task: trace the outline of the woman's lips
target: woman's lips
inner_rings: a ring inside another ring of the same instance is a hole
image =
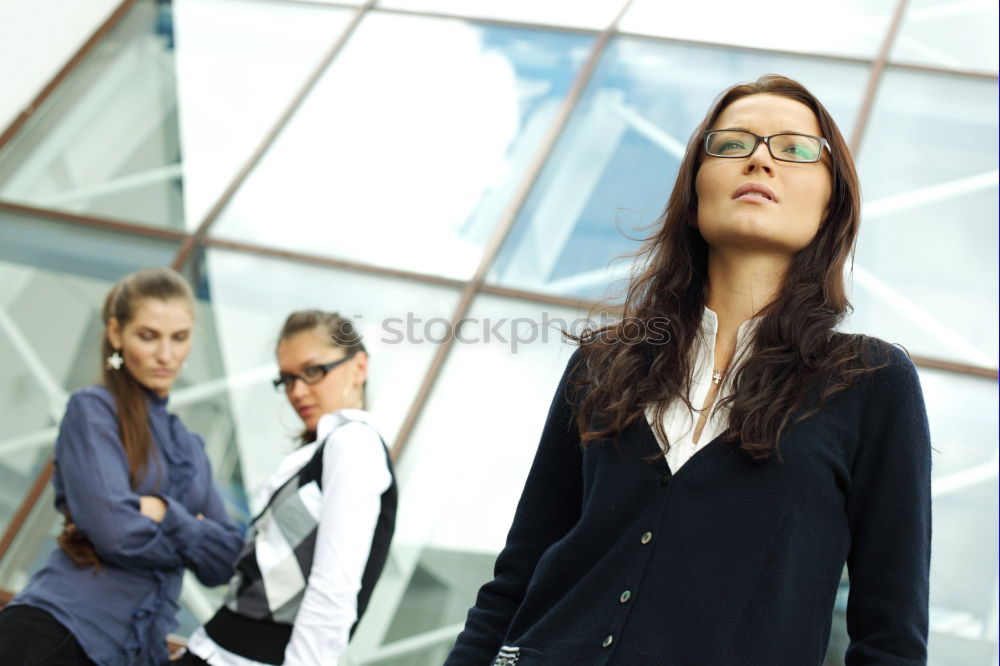
[[[777,203],[778,199],[770,188],[760,184],[749,183],[740,187],[733,193],[732,198],[738,201],[758,203]]]
[[[768,199],[761,194],[757,193],[748,193],[740,196],[735,199],[737,201],[757,203],[774,203],[773,200]]]

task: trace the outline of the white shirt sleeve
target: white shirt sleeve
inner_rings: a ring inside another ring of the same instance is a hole
[[[334,666],[347,646],[350,630],[357,617],[357,601],[363,574],[369,558],[375,529],[381,509],[381,496],[392,484],[384,447],[376,431],[364,422],[352,421],[336,428],[326,441],[323,459],[323,496],[312,568],[302,602],[295,619],[292,635],[285,652],[285,666]]]

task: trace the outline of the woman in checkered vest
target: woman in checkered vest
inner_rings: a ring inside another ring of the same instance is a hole
[[[291,313],[280,332],[276,353],[280,374],[273,384],[284,393],[304,424],[303,445],[285,459],[257,496],[264,506],[251,525],[222,609],[192,635],[185,655],[170,664],[211,664],[215,666],[244,666],[260,664],[336,665],[383,569],[394,529],[397,493],[389,454],[364,405],[368,358],[360,336],[349,320],[332,313],[312,310]]]

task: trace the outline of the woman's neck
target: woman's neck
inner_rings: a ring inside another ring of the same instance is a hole
[[[708,281],[706,291],[706,306],[716,313],[718,322],[715,351],[716,367],[722,369],[729,365],[736,347],[737,335],[741,324],[755,316],[777,296],[790,261],[788,256],[762,253],[720,252],[710,249],[708,260]]]

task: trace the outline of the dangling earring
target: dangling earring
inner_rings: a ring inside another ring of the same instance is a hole
[[[342,394],[343,402],[351,408],[360,408],[359,403],[362,403],[360,392],[357,386],[346,385]],[[352,398],[356,398],[353,401]]]
[[[112,354],[107,357],[106,361],[106,365],[107,369],[120,370],[123,364],[123,358],[120,354],[118,350],[114,350]]]

